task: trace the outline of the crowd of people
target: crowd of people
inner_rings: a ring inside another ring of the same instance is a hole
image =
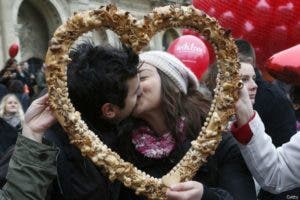
[[[199,82],[192,71],[173,55],[163,51],[148,51],[137,55],[129,47],[96,46],[89,42],[84,42],[70,52],[71,61],[67,70],[67,80],[70,100],[90,129],[94,131],[102,141],[123,158],[154,177],[160,177],[172,169],[188,150],[204,123],[212,98],[213,90],[203,91],[210,87],[209,80],[215,80],[213,65],[207,79]],[[265,82],[261,77],[255,65],[255,54],[250,44],[243,40],[236,40],[241,65],[240,74],[244,86],[240,91],[240,97],[236,104],[236,113],[229,128],[224,131],[221,142],[213,155],[209,157],[206,164],[199,169],[193,180],[173,185],[165,192],[168,200],[196,200],[235,199],[239,200],[266,199],[298,199],[300,195],[299,157],[300,151],[298,143],[300,139],[299,124],[299,89],[294,86],[289,95],[277,85]],[[29,107],[23,105],[22,96],[27,94],[30,102],[45,86],[45,82],[36,90],[34,85],[37,81],[37,73],[27,79],[18,69],[25,69],[10,59],[9,67],[5,66],[1,73],[3,88],[8,90],[8,94],[3,96],[0,105],[0,114],[1,126],[6,127],[1,133],[0,149],[1,183],[0,199],[51,199],[60,200],[105,199],[109,200],[128,199],[146,199],[126,187],[119,181],[110,182],[107,176],[79,151],[76,147],[69,143],[67,134],[57,122],[48,104],[48,95],[45,94],[33,101]],[[22,91],[8,89],[17,81],[22,83]],[[257,192],[254,179],[262,189]],[[39,72],[43,75],[43,65]],[[205,81],[209,87],[202,86]],[[26,91],[26,84],[31,92]]]
[[[15,93],[18,97],[22,103],[23,108],[25,112],[29,105],[29,102],[38,95],[40,91],[46,87],[44,72],[44,65],[42,60],[37,58],[31,58],[25,61],[19,62],[14,58],[9,58],[5,63],[4,67],[1,67],[0,76],[0,98],[4,96],[5,94],[10,93]],[[20,94],[26,94],[23,96]]]
[[[17,138],[17,133],[21,131],[24,120],[24,114],[29,106],[31,102],[38,94],[42,89],[46,87],[45,78],[43,72],[43,63],[38,59],[30,59],[26,61],[18,63],[16,59],[10,58],[6,62],[4,67],[0,70],[0,124],[1,122],[0,131],[1,138],[0,145],[0,154],[1,158],[15,143]]]

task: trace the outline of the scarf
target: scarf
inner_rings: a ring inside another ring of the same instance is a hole
[[[11,126],[16,128],[21,122],[19,117],[17,113],[13,113],[15,114],[4,114],[3,118],[7,123],[11,125]]]
[[[171,133],[172,132],[168,132],[160,136],[155,136],[155,132],[148,126],[144,125],[139,127],[132,132],[132,136],[131,140],[137,151],[145,156],[149,158],[160,159],[169,156],[170,153],[174,150],[176,146],[176,142]],[[178,131],[179,129],[180,135],[184,137],[184,119],[182,116],[179,121],[178,119],[177,126]]]

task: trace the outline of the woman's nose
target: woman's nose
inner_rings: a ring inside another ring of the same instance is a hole
[[[255,81],[256,80],[251,79],[251,87],[250,87],[253,91],[255,89],[256,90],[257,89],[257,85]]]

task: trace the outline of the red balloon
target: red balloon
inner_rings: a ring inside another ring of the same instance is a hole
[[[248,41],[253,45],[256,52],[257,63],[259,67],[263,67],[266,60],[275,53],[291,47],[298,44],[300,41],[300,0],[193,0],[193,4],[195,7],[204,11],[211,16],[215,17],[224,28],[231,29],[234,38],[242,38]]]
[[[9,49],[9,55],[12,59],[13,58],[18,54],[19,49],[19,45],[16,43],[15,43],[11,45]]]
[[[200,37],[200,34],[197,32],[190,29],[183,29],[182,32],[183,35],[193,35],[197,37]]]
[[[183,35],[193,35],[200,38],[205,44],[208,49],[209,53],[209,64],[213,64],[215,60],[216,56],[215,58],[215,52],[213,47],[210,42],[206,40],[203,36],[199,35],[201,34],[197,32],[190,29],[183,29],[182,32]]]
[[[293,47],[277,53],[267,60],[265,66],[269,73],[277,79],[288,83],[300,85],[300,61],[299,57],[300,53],[300,44]]]
[[[198,79],[201,79],[202,74],[207,70],[209,63],[209,53],[207,48],[204,42],[199,38],[195,36],[189,35],[185,35],[178,38],[171,43],[168,49],[168,52],[172,54],[182,61],[186,66],[192,70]]]

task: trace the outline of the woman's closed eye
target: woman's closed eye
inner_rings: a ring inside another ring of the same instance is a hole
[[[147,76],[140,76],[140,80],[142,81],[147,79]]]

